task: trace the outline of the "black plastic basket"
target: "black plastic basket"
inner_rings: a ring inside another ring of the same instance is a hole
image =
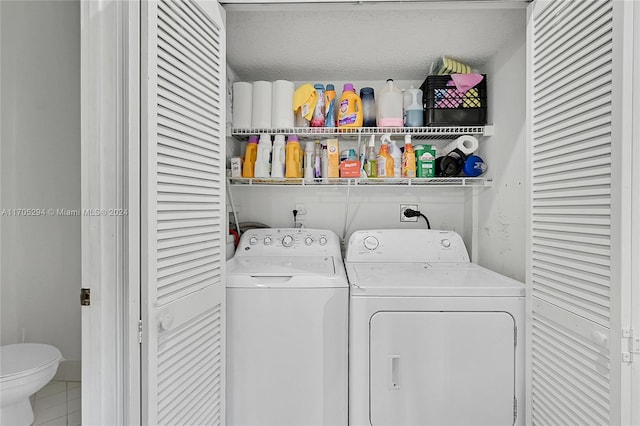
[[[483,74],[483,80],[464,94],[457,90],[449,74],[428,76],[422,85],[425,125],[430,126],[464,126],[483,125],[487,123],[487,104],[486,75]]]

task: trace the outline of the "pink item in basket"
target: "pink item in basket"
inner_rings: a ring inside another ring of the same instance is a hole
[[[474,87],[478,84],[483,80],[483,75],[475,73],[477,74],[451,74],[451,78],[453,81],[458,91],[464,95],[469,90]]]

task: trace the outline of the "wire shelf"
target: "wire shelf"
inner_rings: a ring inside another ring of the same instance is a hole
[[[302,138],[335,137],[351,139],[357,139],[361,137],[367,137],[371,135],[380,135],[384,134],[399,135],[411,134],[413,139],[419,140],[434,139],[445,139],[454,138],[463,135],[470,135],[489,136],[493,134],[493,125],[487,125],[485,126],[430,127],[380,127],[340,128],[302,127],[280,128],[254,128],[248,129],[232,128],[230,133],[235,138],[241,140],[247,140],[250,135],[255,135],[263,133],[270,134],[295,134]]]
[[[439,177],[435,178],[338,178],[316,179],[290,178],[228,178],[228,186],[250,186],[255,185],[291,187],[292,186],[315,187],[347,186],[368,187],[393,186],[421,187],[430,186],[467,187],[489,187],[493,184],[491,179],[483,178],[455,177]]]

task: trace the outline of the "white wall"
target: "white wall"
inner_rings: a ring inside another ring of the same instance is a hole
[[[527,219],[526,214],[526,183],[525,92],[526,88],[525,69],[525,27],[526,21],[525,10],[521,10],[522,31],[514,34],[511,40],[487,65],[489,122],[495,124],[495,135],[489,138],[480,146],[479,153],[489,167],[488,175],[494,178],[493,187],[479,198],[479,254],[478,263],[488,268],[523,282],[525,278],[525,244]]]
[[[79,1],[1,1],[1,104],[2,112],[1,135],[1,209],[25,208],[44,209],[78,209],[80,205],[80,23]],[[67,360],[80,360],[81,353],[79,292],[80,284],[80,218],[64,216],[14,217],[3,215],[1,225],[1,251],[2,345],[21,341],[23,332],[25,341],[49,343],[58,347]]]

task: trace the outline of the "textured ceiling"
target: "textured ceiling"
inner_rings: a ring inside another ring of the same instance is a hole
[[[423,8],[404,5],[383,8],[370,5],[343,7],[316,4],[303,7],[270,8],[261,7],[230,8],[227,12],[227,56],[229,65],[243,81],[287,79],[294,81],[317,80],[383,80],[390,78],[401,80],[423,80],[433,60],[443,55],[459,59],[483,72],[482,65],[500,50],[514,34],[523,34],[526,29],[526,14],[524,8],[477,8],[466,10],[462,8],[442,9]]]

